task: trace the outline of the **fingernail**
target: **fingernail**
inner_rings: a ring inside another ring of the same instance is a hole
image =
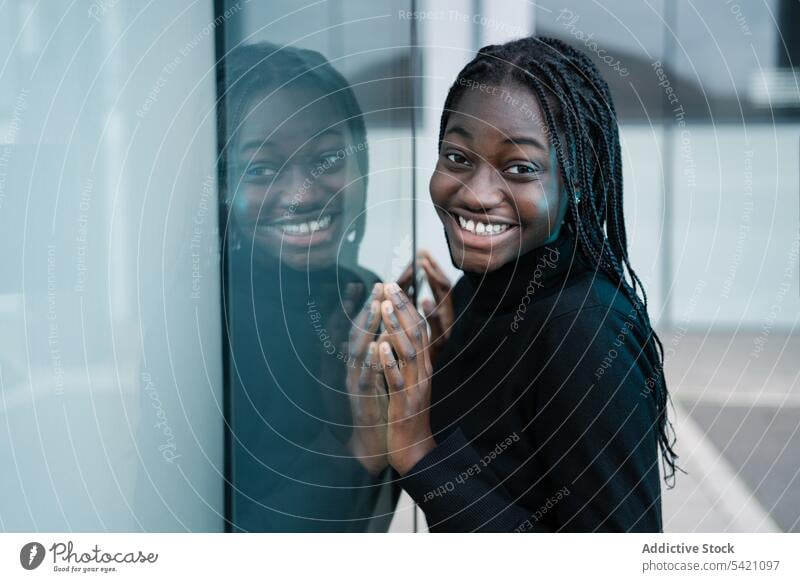
[[[380,289],[381,284],[379,283],[375,283],[372,289],[371,296],[373,296],[377,295]]]
[[[390,355],[391,355],[391,350],[390,346],[388,342],[382,342],[380,346],[381,351],[385,354]]]
[[[384,301],[382,304],[382,308],[384,313],[388,315],[390,315],[393,313],[393,309],[392,304],[390,301]]]

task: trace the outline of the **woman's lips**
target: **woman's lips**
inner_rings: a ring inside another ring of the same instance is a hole
[[[463,214],[450,213],[449,215],[452,221],[453,229],[460,239],[464,246],[468,247],[484,249],[493,247],[503,242],[508,238],[514,236],[518,228],[518,224],[510,224],[506,222],[493,222],[490,220],[479,221],[472,218],[466,218]]]
[[[282,219],[278,222],[263,223],[256,226],[256,232],[264,236],[279,239],[284,246],[309,247],[332,242],[339,223],[339,213],[321,213],[312,217],[300,219]]]

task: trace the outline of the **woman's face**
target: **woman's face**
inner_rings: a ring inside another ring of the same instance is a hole
[[[358,167],[351,136],[340,112],[330,98],[317,99],[323,94],[317,90],[293,88],[264,93],[253,98],[240,128],[230,128],[238,133],[234,151],[236,187],[233,203],[234,218],[247,243],[253,245],[254,252],[272,257],[297,270],[312,270],[334,265],[342,238],[352,225],[354,197],[364,195],[363,181],[358,179]]]
[[[528,88],[512,82],[498,86],[468,87],[456,103],[447,123],[436,168],[430,182],[430,191],[434,205],[446,229],[453,261],[457,267],[470,272],[489,272],[556,238],[565,216],[567,205],[554,150],[551,146],[543,114],[537,100]]]

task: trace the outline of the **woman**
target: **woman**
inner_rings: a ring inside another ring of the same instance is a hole
[[[377,277],[355,263],[363,232],[368,164],[364,121],[350,85],[321,55],[312,51],[263,43],[236,48],[227,60],[223,149],[228,179],[226,246],[226,325],[230,345],[232,477],[234,527],[241,531],[358,531],[387,529],[396,497],[385,455],[385,428],[370,414],[379,399],[363,397],[349,362],[366,357],[365,328],[376,329],[376,324],[351,327],[352,319]]]
[[[617,123],[608,87],[589,58],[562,42],[544,38],[528,38],[497,46],[486,46],[460,73],[447,98],[441,119],[439,161],[429,184],[432,200],[442,221],[453,264],[465,272],[452,291],[453,327],[432,326],[438,344],[444,331],[450,334],[432,368],[426,325],[397,284],[387,284],[380,310],[388,336],[380,341],[379,352],[390,394],[388,439],[389,461],[401,476],[401,484],[424,510],[431,531],[662,531],[658,449],[660,445],[668,479],[674,478],[675,460],[666,412],[668,394],[663,375],[661,345],[649,322],[643,288],[629,263],[623,212],[621,159]],[[435,291],[446,288],[429,258],[423,262]]]

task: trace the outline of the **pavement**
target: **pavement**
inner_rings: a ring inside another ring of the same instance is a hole
[[[689,334],[681,336],[665,364],[668,383],[673,399],[679,461],[689,474],[678,474],[675,490],[662,489],[665,532],[800,532],[800,398],[800,336],[772,333]]]

